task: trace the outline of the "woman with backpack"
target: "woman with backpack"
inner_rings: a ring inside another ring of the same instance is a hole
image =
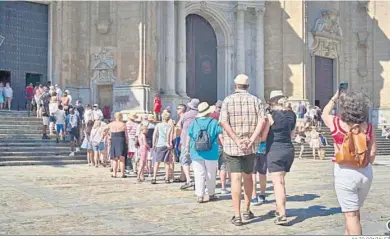
[[[215,106],[209,106],[207,102],[203,102],[198,105],[198,114],[189,127],[187,132],[186,145],[187,149],[185,150],[187,158],[191,158],[193,160],[193,164],[195,187],[196,194],[198,203],[204,203],[205,189],[206,187],[209,198],[209,202],[215,200],[216,174],[218,166],[219,152],[218,138],[222,132],[222,129],[219,125],[218,121],[208,116],[215,111]]]
[[[339,96],[339,92],[336,93],[325,107],[323,111],[322,117],[325,124],[330,130],[333,138],[335,151],[335,162],[334,166],[335,188],[336,193],[341,209],[345,216],[346,224],[346,228],[345,235],[362,235],[362,230],[360,220],[360,209],[363,205],[370,189],[373,178],[373,173],[371,164],[374,162],[377,150],[376,141],[376,136],[371,123],[368,122],[369,112],[369,99],[364,93],[357,91],[344,93]],[[332,116],[332,110],[338,102],[340,106],[339,116]],[[352,150],[351,144],[355,150]]]

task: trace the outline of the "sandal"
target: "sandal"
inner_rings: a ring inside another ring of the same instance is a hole
[[[128,176],[125,175],[121,176],[121,178],[128,178],[126,177]]]
[[[111,174],[111,178],[116,178],[116,176],[112,175]]]
[[[187,181],[183,180],[179,179],[181,178],[177,178],[173,180],[173,183],[183,183]]]
[[[231,223],[235,225],[236,226],[241,226],[243,225],[241,217],[239,217],[233,216],[231,220]]]
[[[200,203],[204,203],[204,198],[202,197],[197,197],[197,202]]]
[[[193,183],[186,183],[179,188],[182,190],[183,190],[187,189],[191,187],[195,187],[196,186],[191,184]]]
[[[243,213],[243,218],[246,220],[250,220],[254,218],[254,215],[250,210]]]
[[[170,180],[166,179],[165,182],[166,184],[170,184],[171,183]]]
[[[278,225],[286,225],[287,223],[287,219],[286,215],[281,215],[283,216],[278,216],[274,221],[275,224]]]
[[[151,180],[151,184],[157,184],[156,179],[157,178],[155,178]]]

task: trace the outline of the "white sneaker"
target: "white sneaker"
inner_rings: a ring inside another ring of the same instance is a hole
[[[78,147],[76,147],[76,152],[80,152],[80,148]]]
[[[68,155],[72,157],[75,156],[75,152],[72,152]]]

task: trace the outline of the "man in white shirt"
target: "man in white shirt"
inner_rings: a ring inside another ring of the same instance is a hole
[[[85,107],[84,117],[84,121],[85,127],[89,121],[93,121],[94,115],[93,117],[93,112],[89,104],[88,103]]]
[[[102,111],[98,108],[98,104],[94,104],[93,107],[93,119],[94,121],[99,120],[103,121],[101,120],[103,120],[103,115]]]
[[[59,138],[60,136],[63,141],[64,128],[66,116],[65,112],[62,105],[60,105],[59,104],[58,109],[55,113],[56,123],[56,143],[59,143]]]

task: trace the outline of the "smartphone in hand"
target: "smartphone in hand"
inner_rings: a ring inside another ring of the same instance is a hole
[[[340,97],[341,93],[346,93],[348,89],[348,83],[340,83],[339,88],[339,95]]]

